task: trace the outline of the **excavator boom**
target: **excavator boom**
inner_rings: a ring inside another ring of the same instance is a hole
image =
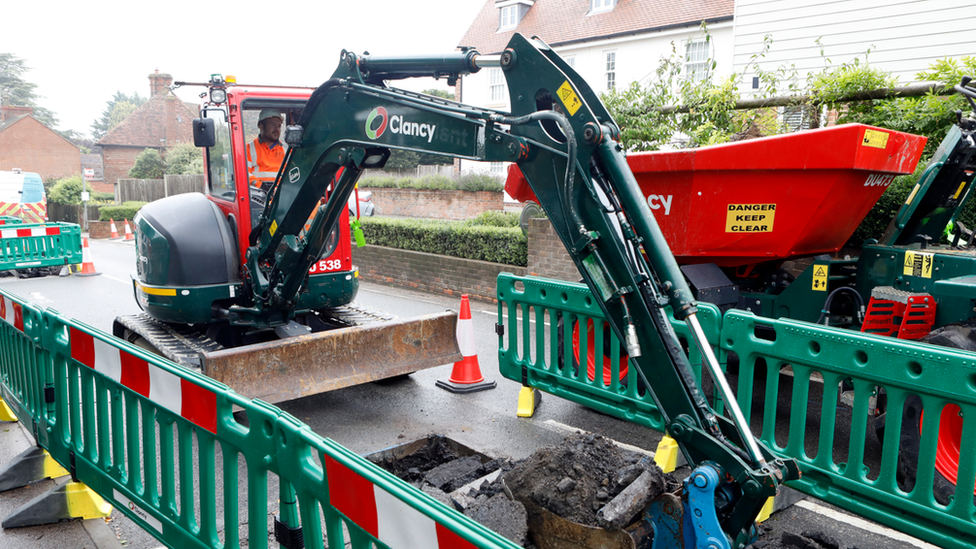
[[[715,493],[717,520],[733,545],[742,546],[753,536],[754,519],[781,482],[799,477],[795,461],[778,459],[752,435],[696,318],[696,303],[628,167],[618,140],[619,129],[587,83],[544,43],[515,34],[501,56],[483,58],[474,52],[429,58],[368,58],[345,52],[334,75],[314,92],[298,124],[285,129],[290,148],[262,218],[262,228],[247,256],[256,291],[263,301],[246,315],[285,306],[301,285],[300,276],[311,260],[305,242],[294,237],[297,206],[307,203],[303,193],[331,189],[328,201],[322,205],[306,237],[313,246],[343,213],[346,201],[363,169],[382,167],[393,148],[485,161],[517,163],[619,338],[626,343],[628,356],[652,391],[673,437],[679,442],[690,465],[708,464],[725,488]],[[510,113],[477,108],[386,87],[384,79],[440,74],[452,77],[485,67],[500,67],[506,76],[512,108]],[[664,307],[669,305],[677,318],[685,320],[731,413],[731,419],[714,413],[701,394],[683,349],[666,319]]]

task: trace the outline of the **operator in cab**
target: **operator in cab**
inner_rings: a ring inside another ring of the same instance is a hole
[[[250,186],[262,189],[266,194],[275,179],[285,155],[285,147],[279,140],[283,120],[280,112],[275,109],[262,109],[257,124],[260,134],[248,144],[246,151],[246,159]]]

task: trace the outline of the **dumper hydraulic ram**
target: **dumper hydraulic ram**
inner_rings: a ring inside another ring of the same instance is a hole
[[[253,306],[231,308],[231,314],[260,321],[286,311],[329,230],[345,211],[347,200],[362,170],[382,167],[394,148],[482,161],[517,162],[617,335],[626,343],[628,355],[653,393],[671,434],[680,444],[690,465],[701,465],[715,473],[715,515],[731,546],[743,546],[750,540],[756,515],[781,482],[799,477],[795,461],[778,459],[754,439],[696,319],[696,304],[627,165],[618,139],[619,130],[597,97],[580,76],[545,44],[516,34],[500,56],[481,56],[472,51],[436,57],[380,57],[344,52],[333,76],[313,93],[298,123],[284,130],[289,150],[248,253],[247,272],[256,299]],[[452,79],[487,67],[500,67],[506,76],[513,112],[487,110],[387,87],[385,80],[418,76],[445,76]],[[702,396],[681,346],[664,315],[665,305],[688,324],[731,413],[731,419],[715,414]],[[332,186],[328,201],[320,207],[305,237],[297,236],[317,197]]]

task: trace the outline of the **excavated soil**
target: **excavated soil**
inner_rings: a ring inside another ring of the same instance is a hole
[[[600,435],[577,433],[566,438],[559,445],[541,448],[528,458],[517,462],[505,460],[489,460],[459,453],[443,437],[431,436],[426,445],[409,455],[399,458],[372,459],[380,466],[522,547],[534,549],[528,530],[528,514],[523,503],[540,507],[566,520],[590,527],[603,528],[607,526],[597,512],[646,471],[650,474],[649,489],[634,506],[634,514],[622,521],[625,525],[637,520],[646,505],[664,491],[675,492],[682,484],[675,476],[663,473],[647,456],[624,450]],[[754,549],[849,549],[822,532],[791,533],[760,526],[760,537],[750,547]],[[469,489],[465,486],[495,471],[500,472]]]
[[[576,434],[568,437],[558,446],[542,448],[504,475],[504,481],[517,501],[530,501],[567,520],[590,527],[603,527],[596,513],[646,470],[653,475],[650,488],[646,493],[644,504],[635,506],[635,515],[663,491],[672,491],[681,485],[672,477],[666,475],[646,456],[623,450],[602,436]]]

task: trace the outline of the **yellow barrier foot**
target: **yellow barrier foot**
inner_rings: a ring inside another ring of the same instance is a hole
[[[542,397],[542,393],[533,387],[523,386],[520,390],[518,398],[517,417],[532,417],[536,409],[541,403]]]
[[[69,481],[44,494],[14,511],[3,520],[2,529],[57,523],[63,520],[80,518],[84,519],[101,518],[111,515],[112,506],[81,482]]]
[[[799,501],[805,498],[805,494],[784,485],[780,485],[776,496],[768,498],[756,520],[757,524],[763,522],[776,513],[790,507]]]
[[[68,471],[55,461],[47,451],[42,448],[36,446],[27,449],[4,465],[0,472],[0,492],[22,487],[45,478],[56,478],[68,475]]]
[[[11,408],[5,402],[1,397],[0,399],[0,421],[11,422],[18,421],[18,419]]]
[[[654,456],[654,460],[664,473],[671,473],[678,467],[679,455],[681,454],[676,440],[666,435],[662,439],[657,447]]]

